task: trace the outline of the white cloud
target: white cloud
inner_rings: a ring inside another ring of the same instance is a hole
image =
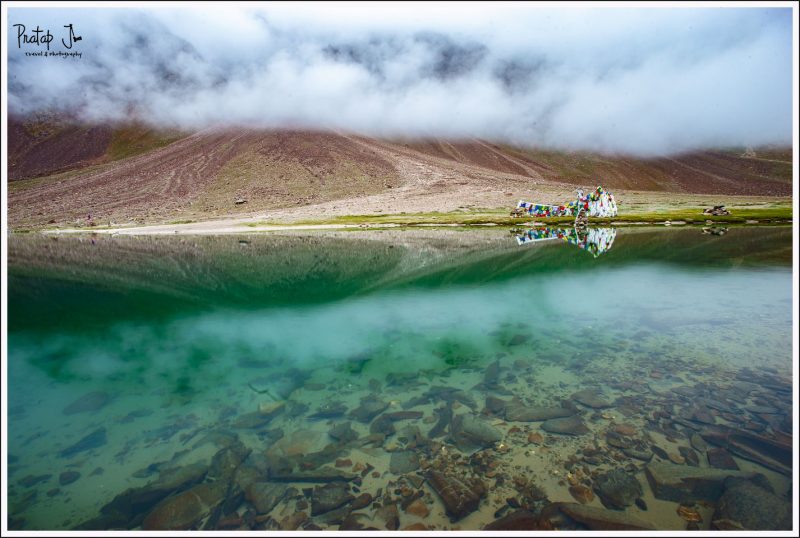
[[[478,137],[520,144],[642,154],[662,154],[709,146],[791,142],[792,88],[791,9],[590,9],[573,5],[560,10],[533,5],[439,4],[340,5],[324,4],[290,4],[138,9],[9,9],[9,23],[52,28],[58,42],[62,25],[72,23],[84,39],[74,47],[84,53],[81,59],[29,58],[16,45],[16,29],[9,27],[9,103],[11,111],[29,111],[48,106],[74,110],[92,120],[117,119],[131,112],[153,123],[197,128],[218,124],[277,127],[298,126],[348,130],[378,136]]]

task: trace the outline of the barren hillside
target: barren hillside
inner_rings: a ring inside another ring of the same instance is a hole
[[[709,194],[791,196],[792,148],[771,148],[715,150],[651,159],[517,148],[478,140],[450,141],[390,141],[330,132],[211,129],[191,134],[153,130],[142,126],[93,126],[16,119],[9,121],[9,218],[11,227],[68,224],[91,220],[98,224],[184,220],[253,214],[284,208],[324,205],[355,212],[447,211],[465,207],[506,207],[520,198],[557,199],[576,186],[604,185],[611,189]]]

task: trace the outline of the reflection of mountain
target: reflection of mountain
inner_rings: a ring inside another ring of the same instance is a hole
[[[98,237],[95,245],[86,237],[9,236],[9,322],[12,328],[24,318],[57,324],[84,323],[99,327],[108,319],[173,315],[183,311],[230,306],[244,308],[325,303],[379,290],[406,287],[432,288],[446,285],[473,285],[565,270],[591,270],[601,267],[618,267],[633,263],[671,263],[689,268],[791,265],[791,227],[732,228],[725,236],[704,235],[700,229],[623,229],[615,236],[613,249],[596,259],[549,241],[521,249],[501,230],[396,230],[304,234],[294,233],[243,236],[153,237]],[[54,293],[64,298],[57,306],[49,302]]]
[[[579,247],[589,252],[596,257],[608,251],[611,247],[616,237],[616,228],[611,227],[580,229],[582,228],[558,228],[546,227],[544,228],[532,228],[516,235],[517,244],[521,245],[554,239],[560,239],[568,243]]]

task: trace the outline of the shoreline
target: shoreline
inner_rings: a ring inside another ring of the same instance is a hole
[[[421,214],[379,215],[352,215],[319,220],[271,221],[254,217],[133,226],[56,228],[35,230],[16,230],[11,233],[39,233],[49,235],[77,234],[144,235],[197,235],[242,234],[283,231],[350,230],[401,228],[425,228],[518,227],[534,228],[551,226],[560,227],[573,227],[574,219],[570,217],[536,218],[532,219],[510,217],[489,213],[448,213],[436,214],[425,213]],[[681,211],[625,214],[612,218],[589,218],[589,227],[672,226],[744,226],[789,225],[793,223],[792,207],[773,209],[750,209],[738,211],[731,215],[723,216],[704,215],[700,212]]]
[[[515,225],[489,223],[485,224],[426,224],[371,224],[357,225],[349,224],[307,225],[274,225],[246,228],[218,227],[183,229],[178,225],[164,229],[160,226],[151,226],[132,228],[94,229],[73,229],[51,230],[36,232],[15,232],[20,234],[31,233],[38,233],[46,235],[68,235],[95,234],[141,236],[168,235],[245,235],[255,233],[266,233],[284,231],[311,231],[376,230],[402,228],[461,228],[484,227],[513,228]],[[641,221],[642,222],[615,222],[588,227],[643,227],[662,226],[666,227],[677,226],[713,226],[719,224],[726,224],[730,226],[785,226],[793,224],[791,220],[779,221],[772,220],[749,224],[734,222],[716,221],[711,224],[703,223]],[[532,223],[519,223],[518,227],[534,228],[555,226],[551,223],[536,222]],[[569,227],[562,224],[555,227]]]

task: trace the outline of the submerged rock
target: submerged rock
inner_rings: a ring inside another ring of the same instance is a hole
[[[758,463],[770,469],[788,476],[792,476],[793,452],[791,442],[785,443],[740,430],[732,430],[727,435],[728,449],[738,456]]]
[[[269,480],[275,482],[312,482],[316,483],[335,482],[348,482],[356,479],[358,475],[328,466],[324,466],[308,471],[296,471],[281,469],[270,469]]]
[[[346,484],[338,483],[330,483],[323,486],[316,486],[312,492],[311,501],[311,515],[315,516],[329,512],[346,504],[354,500],[355,497],[349,493],[349,489]]]
[[[437,471],[430,471],[427,476],[428,482],[441,499],[445,506],[446,512],[452,521],[456,521],[477,510],[481,500],[487,493],[486,486],[478,479],[463,479]]]
[[[360,530],[364,529],[364,525],[361,522],[361,520],[367,518],[367,514],[351,512],[344,517],[339,526],[338,530],[342,531],[353,530]]]
[[[290,435],[283,437],[274,443],[267,451],[267,455],[271,458],[277,456],[282,456],[291,458],[298,457],[312,453],[319,445],[324,434],[318,431],[305,429],[293,430]]]
[[[520,345],[527,342],[531,339],[531,335],[527,334],[516,334],[509,340],[508,345],[513,346]]]
[[[499,359],[497,359],[486,367],[484,371],[483,384],[488,387],[491,387],[496,385],[499,379],[499,376],[502,368],[501,367]]]
[[[717,469],[739,470],[739,466],[728,451],[724,448],[719,447],[717,448],[712,448],[707,451],[708,464]]]
[[[351,504],[351,508],[354,510],[358,510],[366,507],[370,505],[373,501],[373,496],[369,493],[365,492],[356,497]]]
[[[106,432],[105,427],[100,427],[84,437],[74,444],[60,451],[59,456],[63,458],[71,457],[76,454],[102,446],[107,443]]]
[[[676,464],[681,465],[685,464],[686,462],[685,458],[682,455],[673,453],[669,453],[668,456],[670,461]]]
[[[149,510],[162,500],[172,493],[185,489],[199,482],[206,476],[207,466],[200,461],[195,464],[163,470],[160,474],[158,479],[141,487],[126,490],[100,509],[101,516],[77,526],[82,529],[132,528],[138,526]]]
[[[414,515],[420,518],[426,518],[430,511],[425,502],[421,499],[416,499],[409,504],[409,505],[405,507],[405,512],[409,514]]]
[[[67,485],[72,483],[79,479],[81,475],[78,471],[64,471],[59,476],[59,484],[63,486],[63,485]]]
[[[245,490],[245,497],[256,509],[259,514],[265,514],[270,512],[283,498],[287,490],[286,485],[267,482],[256,482],[249,485]]]
[[[591,389],[586,389],[572,394],[570,398],[575,401],[584,405],[595,409],[599,409],[611,407],[613,405],[603,398],[601,393],[599,390]]]
[[[622,449],[628,449],[632,447],[633,443],[631,439],[620,434],[614,431],[608,431],[606,435],[606,442],[611,446]]]
[[[665,450],[654,444],[650,446],[650,447],[653,453],[660,458],[664,460],[669,460],[669,455]]]
[[[424,413],[420,411],[398,411],[396,412],[386,413],[382,416],[389,420],[394,422],[404,420],[417,420],[423,417]]]
[[[512,403],[507,406],[505,410],[505,419],[509,421],[526,422],[544,421],[552,419],[569,417],[575,414],[572,410],[561,407],[529,407],[519,403]]]
[[[502,439],[502,433],[487,422],[472,415],[457,415],[453,420],[450,426],[451,437],[460,450],[467,450],[490,447]]]
[[[399,527],[399,512],[395,503],[389,503],[379,508],[374,515],[384,521],[386,530],[397,530]]]
[[[263,402],[259,404],[259,413],[270,418],[274,418],[278,414],[285,409],[286,401],[270,401],[268,402]]]
[[[428,431],[428,437],[432,439],[445,434],[445,430],[452,421],[453,413],[452,405],[447,405],[436,410],[437,418],[437,423]]]
[[[329,430],[328,435],[335,440],[344,444],[348,443],[358,438],[358,434],[352,428],[351,422],[346,422],[342,423],[339,423],[335,425]]]
[[[590,506],[574,503],[558,503],[560,511],[576,521],[585,525],[592,530],[655,530],[654,526],[648,522],[623,512],[602,509],[597,507]]]
[[[726,478],[731,476],[745,478],[753,478],[757,474],[730,470],[722,470],[713,468],[688,466],[669,463],[651,463],[644,469],[655,498],[677,502],[689,500],[693,501],[704,500],[713,502],[717,501],[723,492],[723,484]]]
[[[628,437],[632,437],[636,435],[638,431],[635,427],[629,424],[615,424],[613,427],[613,431],[618,434],[624,436]]]
[[[643,443],[634,443],[634,445],[628,448],[623,449],[623,453],[628,456],[635,459],[642,461],[647,462],[651,461],[653,457],[653,452]]]
[[[268,424],[272,419],[274,415],[264,414],[258,411],[252,412],[241,415],[231,423],[231,427],[237,429],[255,429],[260,428]]]
[[[681,446],[679,449],[680,454],[684,459],[687,464],[693,466],[699,466],[699,456],[692,448]]]
[[[224,500],[228,488],[226,483],[220,482],[214,482],[200,484],[175,496],[167,498],[156,506],[144,519],[142,523],[142,530],[187,530],[195,527],[218,505]]]
[[[700,513],[695,509],[691,507],[681,504],[683,505],[679,505],[676,511],[679,516],[683,519],[688,522],[692,522],[697,523],[702,522],[702,517]]]
[[[286,531],[290,531],[297,530],[304,522],[308,520],[308,515],[305,511],[300,511],[287,516],[280,521],[280,529]]]
[[[792,503],[759,486],[752,481],[739,478],[730,478],[725,481],[725,490],[718,503],[712,519],[716,520],[726,520],[734,522],[747,530],[792,530]]]
[[[643,494],[643,490],[641,485],[637,479],[621,469],[616,469],[595,478],[594,489],[600,498],[603,505],[609,508],[621,510],[628,506],[634,504],[635,500]]]
[[[497,397],[489,395],[485,400],[485,410],[493,414],[502,414],[509,403],[507,401]]]
[[[401,474],[405,474],[419,469],[420,464],[418,456],[414,451],[407,450],[405,451],[397,451],[391,453],[390,462],[390,472],[400,475]]]
[[[569,491],[573,498],[582,504],[586,504],[592,502],[594,499],[594,495],[591,489],[581,484],[577,484],[579,485],[570,486]]]
[[[541,429],[550,433],[554,433],[579,436],[588,433],[590,431],[579,416],[571,416],[571,417],[552,419],[542,422]]]
[[[370,428],[370,433],[375,434],[380,434],[387,437],[397,431],[394,425],[394,421],[390,419],[387,415],[382,415],[371,423]]]
[[[693,409],[691,412],[689,419],[695,422],[712,425],[716,423],[715,417],[708,408],[701,406]]]
[[[52,474],[43,474],[41,475],[29,475],[19,480],[18,483],[24,487],[28,488],[33,486],[41,482],[49,480],[52,476]]]
[[[210,479],[229,481],[233,478],[234,474],[243,461],[250,455],[252,449],[245,447],[243,443],[237,439],[235,443],[218,451],[213,457],[207,474]]]
[[[486,531],[527,530],[549,530],[550,527],[543,527],[539,518],[531,511],[522,509],[518,509],[484,526],[482,530]]]
[[[543,435],[541,433],[537,432],[530,432],[527,438],[528,443],[536,444],[540,444],[543,443],[544,439]]]
[[[150,476],[159,472],[162,467],[169,462],[163,461],[161,462],[156,462],[152,463],[147,466],[132,473],[132,476],[136,478],[146,478]]]
[[[308,419],[324,419],[342,417],[347,411],[347,406],[340,402],[327,402],[320,405],[316,412],[308,415]]]
[[[364,423],[368,423],[379,414],[383,412],[389,405],[389,403],[384,401],[372,394],[361,399],[360,404],[358,407],[350,412],[349,416],[354,419]]]
[[[111,396],[102,391],[95,391],[86,394],[67,406],[62,411],[64,415],[69,415],[86,412],[94,412],[106,406],[111,400]]]

